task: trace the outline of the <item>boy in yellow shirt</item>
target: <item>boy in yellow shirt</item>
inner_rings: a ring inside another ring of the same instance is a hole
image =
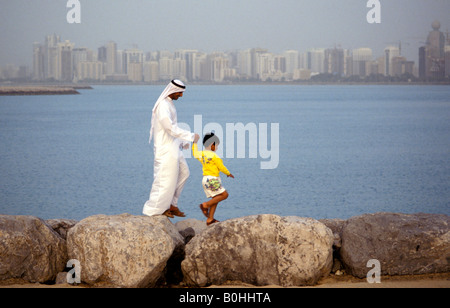
[[[222,160],[215,152],[220,142],[216,135],[212,132],[205,135],[203,139],[205,150],[200,152],[197,145],[198,137],[194,139],[194,142],[192,146],[193,156],[201,162],[203,167],[203,176],[202,185],[206,196],[212,200],[210,200],[199,205],[199,206],[203,213],[207,218],[207,226],[219,221],[214,218],[214,214],[217,207],[218,203],[228,198],[229,194],[222,185],[220,177],[220,171],[227,175],[227,177],[234,177],[223,164]]]

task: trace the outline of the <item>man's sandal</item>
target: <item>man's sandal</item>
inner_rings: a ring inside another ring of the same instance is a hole
[[[166,216],[170,218],[174,218],[174,217],[171,212],[170,210],[166,210],[162,215]]]
[[[180,211],[177,207],[172,207],[170,210],[171,214],[175,216],[182,217],[186,217],[185,213]]]

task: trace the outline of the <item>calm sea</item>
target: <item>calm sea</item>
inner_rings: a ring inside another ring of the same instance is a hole
[[[291,215],[318,218],[347,218],[357,215],[382,211],[410,213],[421,212],[450,214],[450,87],[446,86],[190,86],[182,99],[177,102],[178,120],[195,129],[195,116],[201,116],[203,126],[210,123],[223,127],[224,135],[228,124],[256,125],[258,136],[263,135],[259,125],[267,122],[269,137],[271,124],[279,124],[279,136],[267,138],[268,148],[279,153],[279,162],[276,169],[261,169],[261,162],[267,161],[258,147],[255,158],[249,158],[250,133],[247,137],[245,158],[225,154],[227,146],[225,134],[222,141],[224,163],[236,178],[221,177],[230,197],[217,208],[216,218],[220,220],[255,214],[270,213],[285,216]],[[148,198],[153,178],[153,145],[147,144],[152,106],[165,86],[95,86],[93,90],[81,90],[81,96],[30,96],[0,97],[0,214],[33,215],[46,219],[53,218],[81,219],[96,214],[113,215],[123,213],[141,215],[143,205]],[[201,164],[193,158],[187,158],[191,174],[180,200],[180,208],[191,218],[204,219],[197,205],[206,200],[201,185]]]

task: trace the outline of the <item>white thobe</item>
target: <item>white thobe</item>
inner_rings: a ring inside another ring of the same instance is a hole
[[[154,179],[151,190],[149,199],[145,204],[143,210],[143,214],[150,216],[162,214],[171,207],[170,205],[177,206],[178,199],[189,176],[189,169],[181,150],[184,142],[192,142],[194,139],[194,134],[178,127],[177,122],[177,113],[173,102],[171,98],[167,97],[159,103],[154,112],[153,129],[154,151]]]

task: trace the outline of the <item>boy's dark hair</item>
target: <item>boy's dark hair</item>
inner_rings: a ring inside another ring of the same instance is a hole
[[[205,135],[203,139],[203,143],[204,147],[207,147],[211,145],[212,144],[216,145],[220,144],[220,140],[219,139],[214,133],[215,132],[211,132],[206,134]]]

